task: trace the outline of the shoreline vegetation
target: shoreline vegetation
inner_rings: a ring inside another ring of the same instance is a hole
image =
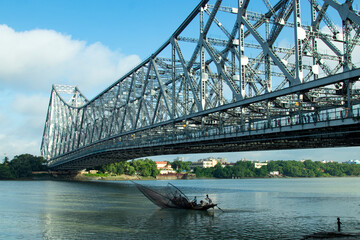
[[[274,177],[278,178],[339,177],[356,177],[360,176],[360,164],[347,164],[335,162],[324,163],[316,161],[307,160],[303,161],[285,160],[270,161],[265,165],[260,168],[255,168],[254,163],[250,161],[239,161],[230,165],[222,166],[219,162],[215,167],[205,168],[196,167],[191,169],[192,162],[184,162],[178,161],[168,162],[178,173],[165,175],[160,175],[155,162],[149,159],[143,159],[114,163],[101,166],[94,169],[87,169],[88,171],[81,173],[72,173],[68,172],[62,173],[48,171],[46,164],[46,160],[41,157],[34,156],[30,154],[23,154],[15,157],[11,161],[6,157],[0,165],[0,180],[20,180],[63,179],[84,181],[91,180],[105,180],[109,181],[126,180],[154,180],[158,179],[162,180],[185,179],[207,179],[211,178],[215,179],[250,178],[269,178]],[[274,172],[278,174],[269,174]]]

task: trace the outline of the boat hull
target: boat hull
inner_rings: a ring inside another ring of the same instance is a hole
[[[213,207],[217,206],[217,204],[207,204],[203,206],[199,205],[193,206],[189,209],[196,210],[201,210],[205,211],[211,208],[215,208]]]

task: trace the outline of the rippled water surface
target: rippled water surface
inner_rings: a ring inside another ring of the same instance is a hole
[[[190,197],[196,196],[199,200],[207,194],[225,211],[217,209],[206,212],[179,210],[173,209],[161,210],[141,194],[131,182],[124,181],[114,182],[73,182],[51,181],[0,181],[0,239],[301,239],[314,233],[337,232],[336,218],[340,216],[342,223],[342,232],[359,234],[360,230],[360,178],[312,178],[310,179],[253,179],[221,180],[185,180],[171,181]],[[165,186],[168,181],[140,181],[141,184],[153,186]]]

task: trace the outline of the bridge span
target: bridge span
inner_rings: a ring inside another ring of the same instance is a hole
[[[345,0],[341,3],[335,0],[235,0],[231,1],[211,0],[202,0],[166,42],[146,60],[111,85],[92,100],[88,100],[76,87],[53,84],[40,152],[49,162],[49,167],[55,170],[78,170],[108,163],[148,156],[171,154],[246,151],[332,147],[360,146],[360,56],[355,55],[360,49],[360,17],[351,0]]]

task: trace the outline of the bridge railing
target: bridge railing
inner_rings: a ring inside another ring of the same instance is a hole
[[[281,131],[281,128],[287,127],[302,126],[308,124],[316,128],[316,124],[338,120],[351,119],[351,118],[358,122],[360,118],[360,105],[355,105],[351,112],[346,109],[340,108],[325,110],[318,113],[310,112],[301,115],[287,116],[275,118],[272,119],[270,125],[267,120],[248,122],[242,127],[238,126],[232,126],[216,127],[198,130],[186,130],[181,134],[177,133],[171,134],[163,134],[155,136],[147,137],[143,135],[134,138],[130,141],[123,142],[121,146],[125,148],[127,147],[143,145],[154,145],[167,143],[172,144],[173,142],[186,141],[198,141],[198,139],[215,138],[213,137],[221,138],[221,135],[238,134],[251,135],[251,132],[257,132],[269,129],[276,131]]]

